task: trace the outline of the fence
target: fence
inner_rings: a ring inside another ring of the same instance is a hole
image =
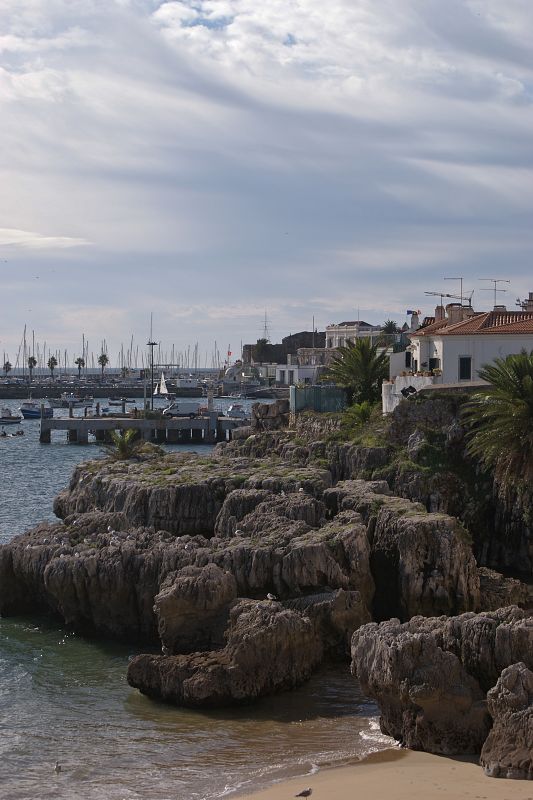
[[[290,386],[290,410],[291,416],[305,410],[311,410],[317,412],[341,412],[346,406],[346,395],[344,389],[337,387],[316,385],[318,386],[306,386],[302,387],[294,386]]]

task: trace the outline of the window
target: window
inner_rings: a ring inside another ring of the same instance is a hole
[[[440,359],[435,357],[433,358],[429,358],[429,370],[431,371],[436,369],[440,369]]]
[[[332,338],[328,338],[328,348],[333,348],[333,340]]]
[[[282,384],[286,383],[285,382],[285,370],[280,370],[279,373],[279,382]]]
[[[459,359],[459,380],[471,380],[472,374],[472,358],[469,356],[460,356]]]
[[[410,369],[412,365],[412,355],[410,351],[406,351],[405,354],[405,368]]]
[[[288,383],[289,385],[293,385],[294,383],[294,370],[289,370],[288,373]]]

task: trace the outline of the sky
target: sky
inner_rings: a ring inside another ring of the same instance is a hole
[[[0,349],[14,362],[25,324],[38,341],[79,356],[83,334],[97,353],[104,339],[113,362],[121,344],[147,342],[152,311],[154,339],[179,350],[196,343],[209,361],[215,345],[236,355],[242,343],[262,337],[265,311],[272,342],[292,332],[357,318],[379,323],[390,316],[402,324],[410,307],[431,313],[435,300],[424,291],[459,293],[459,276],[478,310],[493,306],[488,278],[509,279],[498,299],[511,308],[533,288],[533,49],[533,3],[523,0],[212,0],[0,0]]]

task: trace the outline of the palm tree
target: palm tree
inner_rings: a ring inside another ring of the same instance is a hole
[[[12,364],[8,361],[10,360],[6,360],[3,365],[3,369],[5,374],[6,377],[8,374],[12,369]]]
[[[108,456],[113,460],[127,460],[136,456],[142,443],[138,437],[139,433],[137,429],[129,429],[121,431],[113,431],[111,434],[112,444],[105,447]]]
[[[29,380],[30,384],[32,381],[33,374],[33,370],[37,365],[37,361],[35,357],[33,356],[29,356],[28,358]]]
[[[99,364],[101,368],[102,380],[103,382],[104,375],[104,371],[106,366],[109,362],[109,358],[107,354],[103,352],[102,352],[98,358],[98,364]]]
[[[54,376],[54,371],[58,363],[57,359],[53,356],[50,356],[47,362],[47,365],[50,371],[52,380],[53,380]]]
[[[521,353],[499,358],[479,371],[479,377],[490,385],[477,392],[463,408],[463,415],[469,426],[467,452],[479,460],[487,468],[493,469],[496,478],[501,485],[507,485],[519,479],[533,481],[533,351],[528,354],[524,349]]]
[[[373,345],[368,337],[356,339],[355,343],[350,343],[346,346],[339,347],[335,356],[324,376],[323,380],[333,381],[347,390],[349,402],[361,403],[365,401],[374,402],[381,397],[381,382],[388,377],[389,357],[377,343]]]
[[[81,377],[81,371],[85,366],[85,361],[83,357],[78,357],[74,362],[78,369],[78,378],[80,381]]]
[[[400,333],[400,329],[395,321],[391,319],[387,319],[383,324],[382,329],[382,334],[390,334],[388,335]]]

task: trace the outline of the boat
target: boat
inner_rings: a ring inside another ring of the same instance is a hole
[[[30,399],[21,403],[20,409],[19,409],[24,419],[32,419],[49,418],[53,418],[53,409],[49,407],[42,405],[38,402]]]
[[[250,416],[248,412],[242,405],[237,403],[229,404],[226,414],[228,417],[240,419],[246,419]]]
[[[93,404],[93,397],[91,396],[82,397],[78,395],[71,393],[63,392],[61,395],[61,407],[66,408],[70,408],[71,406],[74,408],[80,408],[91,407]]]
[[[161,372],[161,376],[160,380],[156,385],[153,395],[154,398],[161,398],[167,400],[173,399],[174,395],[169,393],[163,372]]]
[[[123,398],[119,398],[121,399],[110,399],[108,402],[109,406],[121,406],[124,404],[131,404],[136,402],[135,399]]]
[[[22,416],[12,414],[11,409],[6,407],[0,408],[0,426],[9,425],[13,425],[18,424],[22,421]]]

